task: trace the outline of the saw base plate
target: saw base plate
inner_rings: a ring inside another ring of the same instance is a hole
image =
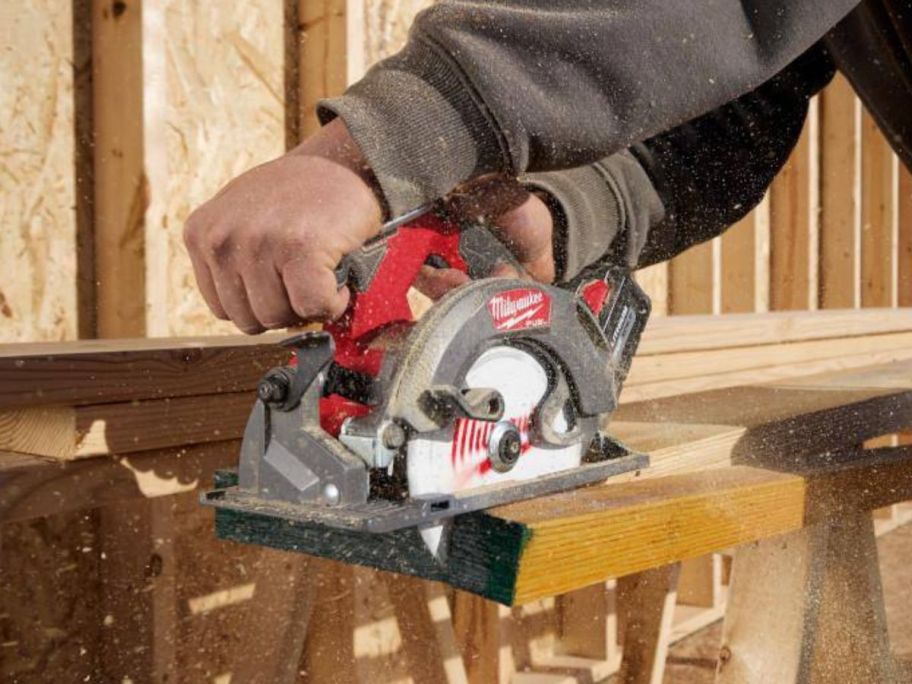
[[[623,473],[643,469],[649,466],[648,456],[627,451],[625,455],[589,464],[527,481],[513,482],[462,491],[452,495],[426,496],[405,499],[401,502],[378,500],[356,505],[331,506],[265,500],[245,493],[236,486],[224,486],[201,494],[201,503],[218,509],[269,517],[300,523],[311,523],[334,529],[375,533],[387,533],[406,528],[433,524],[458,515],[515,502],[562,492],[593,484]]]

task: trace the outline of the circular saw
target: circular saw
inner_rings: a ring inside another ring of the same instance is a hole
[[[497,263],[513,260],[505,246],[485,226],[460,224],[430,211],[386,225],[379,237],[342,261],[336,279],[351,289],[353,299],[345,315],[322,331],[297,334],[283,343],[295,353],[290,365],[269,370],[260,383],[242,443],[237,486],[206,492],[203,503],[242,512],[253,512],[333,529],[383,533],[416,526],[432,555],[444,560],[448,525],[459,514],[585,486],[648,464],[645,456],[630,452],[605,432],[650,311],[649,300],[626,271],[612,267],[592,268],[565,286],[552,286],[521,279],[486,277]],[[444,296],[416,321],[407,294],[425,265],[463,270],[471,279]]]

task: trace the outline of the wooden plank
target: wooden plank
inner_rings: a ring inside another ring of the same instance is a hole
[[[452,600],[452,613],[453,629],[459,644],[466,670],[468,682],[472,684],[489,684],[500,681],[500,647],[501,641],[499,611],[499,606],[495,603],[479,596],[456,590]]]
[[[900,347],[881,351],[856,353],[858,354],[791,363],[785,360],[777,364],[718,374],[706,374],[668,381],[626,386],[621,397],[621,403],[640,402],[711,390],[787,380],[812,374],[831,373],[866,367],[877,364],[889,364],[905,362],[912,358],[912,350]]]
[[[458,645],[451,611],[442,585],[400,576],[389,575],[384,577],[394,609],[408,664],[408,672],[413,681],[423,683],[468,684],[468,676]]]
[[[785,536],[736,550],[730,602],[726,617],[716,682],[725,683],[865,681],[891,682],[896,680],[887,634],[874,533],[870,515],[855,512],[836,523],[823,522]]]
[[[846,309],[824,311],[782,312],[750,314],[730,314],[722,317],[705,315],[664,317],[650,320],[638,349],[638,357],[670,353],[797,342],[820,339],[854,337],[912,330],[912,309],[873,308],[868,310]]]
[[[300,93],[300,127],[303,135],[307,136],[320,127],[316,117],[316,106],[320,99],[341,94],[347,85],[348,78],[346,57],[347,31],[345,0],[300,0],[298,12],[300,17],[301,47],[299,55]]]
[[[811,308],[811,275],[810,271],[811,221],[810,193],[812,173],[811,164],[811,132],[806,125],[790,157],[770,187],[770,306],[771,310],[806,309]]]
[[[756,252],[756,241],[757,235],[756,216],[753,212],[724,232],[721,238],[721,314],[754,312],[756,304],[757,272],[761,255]]]
[[[898,306],[905,307],[912,305],[912,173],[900,163],[899,168],[897,207],[897,272]]]
[[[99,508],[123,501],[169,496],[210,486],[215,469],[236,466],[240,445],[238,439],[157,451],[136,453],[126,457],[85,459],[74,462],[51,461],[9,453],[0,453],[0,523],[37,518],[47,518],[67,512]]]
[[[651,315],[655,318],[663,317],[668,314],[669,304],[668,300],[669,294],[669,265],[666,261],[640,270],[635,273],[635,280],[650,298],[652,304]]]
[[[176,678],[176,570],[172,522],[174,501],[168,497],[149,500],[137,500],[115,504],[105,509],[100,528],[100,542],[103,561],[100,572],[103,625],[101,649],[103,674],[110,681],[140,681],[167,682]]]
[[[669,312],[676,315],[713,313],[713,242],[705,242],[691,248],[672,259],[669,265],[669,299],[668,304]]]
[[[108,454],[120,454],[192,444],[222,441],[241,437],[255,397],[251,392],[166,399],[139,400],[130,402],[67,407],[38,407],[0,412],[0,449],[66,460]]]
[[[835,506],[840,515],[856,510],[867,510],[912,497],[912,452],[901,449],[858,458],[846,465],[823,467],[802,474],[755,469],[745,466],[625,484],[594,487],[533,502],[521,503],[456,520],[452,539],[448,581],[504,602],[520,603],[558,594],[608,578],[621,576],[744,543],[793,531],[832,515]],[[831,492],[839,492],[836,502]]]
[[[861,205],[862,219],[861,242],[861,306],[891,306],[895,305],[893,260],[895,251],[893,213],[894,167],[893,153],[870,114],[864,112],[862,118],[862,184]]]
[[[796,363],[818,361],[829,358],[841,358],[853,355],[862,349],[871,354],[888,350],[909,348],[912,344],[912,331],[903,333],[829,339],[728,349],[717,349],[693,352],[681,352],[636,358],[626,382],[629,386],[701,376],[705,374],[717,374],[788,363]]]
[[[674,563],[622,577],[618,580],[619,602],[624,613],[623,655],[618,680],[621,684],[660,684],[663,680],[671,630],[671,624],[676,598],[676,591],[681,565]]]
[[[144,166],[143,57],[143,12],[140,0],[126,0],[118,3],[92,3],[93,54],[92,67],[95,137],[95,231],[95,263],[97,314],[97,334],[102,337],[136,337],[146,334],[145,210],[149,199]]]
[[[558,609],[560,620],[560,631],[556,649],[559,654],[574,656],[612,663],[616,669],[620,662],[620,652],[618,648],[616,587],[608,587],[603,581],[565,595],[558,597]]]
[[[857,167],[859,160],[858,131],[856,125],[857,101],[852,88],[843,76],[837,75],[834,80],[820,95],[821,165],[821,187],[819,303],[822,308],[851,308],[858,305],[859,256],[860,224]]]
[[[0,409],[18,409],[31,406],[96,404],[156,398],[160,399],[252,390],[268,368],[286,363],[290,356],[289,351],[276,345],[288,335],[278,333],[259,337],[240,336],[148,339],[140,340],[98,340],[59,344],[17,344],[0,346]]]
[[[722,595],[722,559],[718,553],[684,561],[681,565],[681,570],[677,588],[677,599],[680,604],[705,608],[713,608],[721,605]]]
[[[0,71],[4,80],[0,101],[0,147],[3,151],[0,180],[0,261],[16,272],[9,271],[0,286],[0,341],[74,339],[78,331],[76,287],[77,272],[75,151],[74,132],[74,32],[73,3],[68,0],[10,0],[0,4]]]

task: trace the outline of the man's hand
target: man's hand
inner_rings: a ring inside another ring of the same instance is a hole
[[[382,218],[381,206],[370,184],[370,175],[357,148],[341,120],[336,120],[283,157],[254,168],[232,181],[190,216],[183,232],[199,287],[212,312],[219,318],[233,321],[243,332],[254,333],[308,321],[333,319],[343,313],[350,297],[347,288],[338,289],[333,271],[344,255],[358,248],[378,231]]]
[[[553,251],[553,218],[545,202],[515,181],[498,177],[488,177],[473,181],[459,188],[448,200],[448,210],[461,218],[490,225],[512,252],[525,272],[519,273],[508,264],[500,265],[491,276],[530,277],[538,282],[552,283],[556,275]],[[417,288],[428,297],[436,299],[468,280],[468,276],[454,269],[438,269],[424,267],[416,284]]]

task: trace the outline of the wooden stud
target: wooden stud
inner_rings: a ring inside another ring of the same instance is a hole
[[[853,90],[843,76],[837,75],[834,80],[820,95],[821,167],[821,189],[819,301],[821,308],[852,308],[858,306],[859,252],[859,196],[856,188],[858,157],[857,102]]]
[[[680,565],[676,563],[642,571],[636,574],[622,577],[618,580],[620,609],[623,613],[623,654],[618,680],[621,684],[662,684],[669,643]]]
[[[810,255],[811,235],[809,195],[812,175],[810,154],[811,150],[811,132],[806,125],[789,159],[770,187],[770,308],[774,310],[799,309],[808,309],[811,295]]]
[[[500,651],[501,641],[499,607],[496,603],[463,591],[455,591],[452,600],[452,613],[453,629],[462,654],[469,684],[490,684],[500,681]]]
[[[300,131],[303,138],[320,128],[316,116],[316,106],[320,99],[341,94],[344,90],[348,80],[346,53],[348,29],[346,18],[346,0],[299,0],[298,12],[301,34],[298,72],[300,77]]]
[[[713,299],[714,295],[713,278],[713,242],[707,242],[692,247],[674,258],[669,264],[669,312],[676,315],[713,313]]]
[[[316,560],[308,575],[309,579],[316,587],[316,596],[310,620],[311,624],[319,625],[319,629],[308,629],[305,640],[299,671],[307,681],[335,684],[348,684],[359,681],[354,648],[354,572],[353,567],[330,561]]]
[[[721,313],[741,313],[754,311],[756,303],[756,273],[760,256],[756,251],[756,215],[752,212],[725,232],[721,238]]]
[[[669,263],[663,262],[635,272],[636,281],[650,298],[652,305],[651,316],[655,318],[667,316],[669,307]]]
[[[102,661],[106,679],[113,681],[144,681],[162,683],[173,681],[177,674],[176,667],[177,630],[173,517],[174,500],[168,498],[119,503],[105,508],[100,527],[101,560],[102,632]]]
[[[912,306],[912,173],[901,164],[899,168],[897,214],[897,280],[897,302],[900,307]]]
[[[865,112],[862,117],[862,190],[861,273],[862,277],[861,306],[887,307],[896,305],[893,261],[895,252],[893,210],[894,184],[894,161],[892,149],[884,138],[871,115]]]
[[[715,608],[721,604],[722,582],[722,559],[720,555],[715,553],[682,562],[680,575],[677,588],[677,599],[680,604],[705,608]]]
[[[93,4],[92,30],[93,34],[92,76],[95,132],[95,271],[97,282],[97,332],[100,337],[138,337],[146,334],[146,280],[144,231],[148,192],[144,168],[143,55],[143,8],[140,0],[117,2],[97,0]]]
[[[468,676],[456,639],[451,612],[443,585],[397,575],[384,575],[383,580],[386,584],[395,613],[408,665],[408,674],[416,684],[468,684]]]

